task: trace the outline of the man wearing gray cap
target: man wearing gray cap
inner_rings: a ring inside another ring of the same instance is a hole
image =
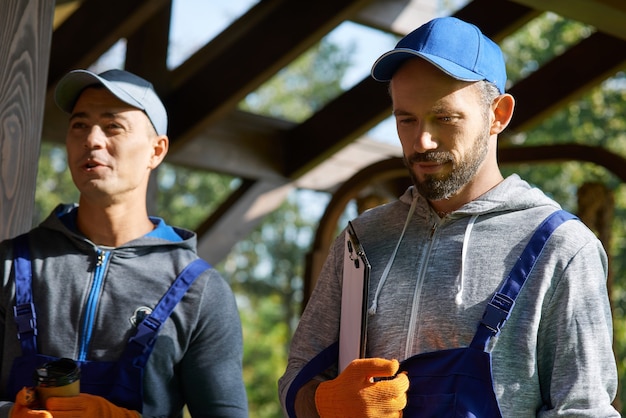
[[[365,212],[350,223],[371,266],[365,305],[368,309],[364,356],[339,367],[342,289],[350,276],[343,276],[346,232],[337,236],[292,340],[287,369],[279,381],[279,394],[286,415],[292,417],[556,417],[620,417],[612,405],[617,389],[617,370],[612,348],[612,322],[606,285],[608,259],[601,243],[589,229],[547,196],[514,174],[504,179],[497,162],[497,137],[509,124],[516,102],[506,91],[505,63],[499,47],[471,24],[452,17],[433,19],[406,36],[374,63],[371,74],[377,81],[388,82],[396,124],[405,163],[413,183],[398,200]]]
[[[146,196],[150,174],[166,157],[168,146],[166,109],[149,82],[131,73],[116,69],[97,74],[82,69],[69,72],[57,85],[55,99],[59,107],[70,115],[66,143],[68,165],[79,194],[78,204],[60,204],[46,220],[26,234],[0,242],[1,276],[0,325],[0,417],[70,418],[75,417],[181,417],[185,404],[193,417],[247,417],[247,401],[242,376],[242,336],[240,320],[232,291],[218,272],[196,254],[196,233],[169,225],[147,213]],[[80,394],[40,398],[42,388],[34,385],[34,370],[44,370],[61,358],[73,360],[80,367]]]

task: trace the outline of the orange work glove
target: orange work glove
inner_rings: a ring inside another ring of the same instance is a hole
[[[53,418],[49,411],[39,410],[33,408],[39,408],[39,403],[36,398],[36,393],[34,388],[28,387],[24,387],[17,394],[14,406],[12,408],[9,416],[12,418]]]
[[[400,365],[397,360],[388,360],[379,358],[354,359],[337,378],[320,383],[315,394],[315,401],[317,410],[321,418],[332,418],[367,417],[378,418],[391,417],[398,418],[402,417],[402,411],[407,402],[406,392],[409,387],[409,379],[405,373],[396,374]],[[375,380],[378,376],[382,380]]]
[[[87,417],[110,418],[141,418],[139,412],[130,410],[116,406],[102,397],[82,393],[77,396],[69,397],[50,397],[46,402],[46,409],[51,412],[53,418],[83,418]]]

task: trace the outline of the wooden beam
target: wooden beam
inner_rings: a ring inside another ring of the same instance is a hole
[[[185,64],[174,71],[173,83],[177,90],[165,98],[166,106],[170,111],[171,128],[170,135],[174,145],[193,135],[233,110],[242,99],[320,39],[365,4],[368,0],[322,0],[314,2],[296,2],[289,0],[270,0],[260,2],[241,18],[192,57],[189,64]],[[181,79],[178,73],[184,73],[185,77]],[[193,66],[192,71],[187,70],[188,65]],[[246,26],[239,23],[246,22]]]
[[[281,146],[284,150],[284,175],[291,178],[296,179],[322,162],[331,155],[349,144],[359,136],[363,134],[381,120],[391,115],[390,101],[386,84],[378,82],[368,77],[351,89],[326,105],[325,107],[303,123],[295,127],[284,135]]]
[[[622,0],[514,0],[518,3],[538,10],[543,12],[546,11],[552,12],[566,18],[578,21],[593,26],[598,30],[622,39],[626,41],[626,2]]]
[[[171,6],[172,0],[166,0],[164,6],[153,14],[151,18],[142,25],[127,38],[126,60],[125,69],[143,77],[151,82],[154,86],[156,91],[164,95],[169,89],[169,72],[167,66],[167,62],[171,16]]]
[[[315,115],[301,125],[295,128],[286,135],[283,142],[285,171],[284,175],[293,178],[297,178],[323,161],[331,154],[344,147],[359,136],[391,114],[391,102],[387,92],[386,83],[376,82],[368,76],[353,88],[329,103]],[[511,26],[516,27],[529,20],[535,15],[533,10],[506,0],[475,0],[459,11],[455,15],[479,25],[487,25],[487,35],[497,38],[510,31]]]
[[[498,150],[498,158],[501,163],[531,163],[548,162],[579,161],[590,162],[603,167],[615,174],[622,182],[626,182],[626,159],[621,156],[601,147],[570,143],[568,144],[534,146],[503,147]]]
[[[626,68],[626,41],[600,32],[596,32],[590,36],[544,65],[538,70],[511,87],[509,91],[516,99],[516,109],[511,122],[507,130],[516,131],[525,131],[559,107],[603,80],[615,74],[618,70]]]
[[[12,237],[31,228],[41,134],[44,106],[55,0],[3,0],[0,4],[0,25],[3,29],[0,38],[0,105],[0,159],[2,163],[0,167],[0,211],[2,222],[0,226],[0,239]]]
[[[70,16],[55,30],[52,40],[51,54],[48,85],[52,88],[64,74],[70,70],[80,68],[87,68],[120,39],[131,35],[163,7],[169,4],[169,0],[85,0],[77,10]]]
[[[475,24],[488,37],[497,42],[514,32],[526,23],[541,13],[532,8],[518,4],[512,1],[504,0],[475,0],[470,2],[464,7],[453,14],[454,16],[471,23]]]
[[[264,180],[285,179],[282,175],[282,146],[278,138],[281,132],[288,131],[295,123],[242,111],[234,111],[215,123],[208,126],[196,137],[191,138],[180,146],[170,150],[167,157],[166,162],[188,167],[227,174],[237,177]]]
[[[293,186],[284,181],[262,181],[244,180],[240,187],[213,213],[207,219],[196,231],[198,235],[198,254],[211,263],[215,264],[223,260],[228,254],[236,243],[242,240],[270,213],[280,206]]]

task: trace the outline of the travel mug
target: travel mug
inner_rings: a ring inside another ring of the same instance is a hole
[[[72,359],[66,358],[62,358],[58,360],[46,363],[35,370],[34,377],[35,385],[38,399],[44,407],[46,400],[50,397],[62,397],[77,396],[80,392],[80,368]]]

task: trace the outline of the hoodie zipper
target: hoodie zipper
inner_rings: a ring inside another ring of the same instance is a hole
[[[439,225],[435,222],[432,227],[430,232],[429,239],[432,240],[433,236],[435,233],[438,226]]]
[[[104,275],[110,252],[98,249],[96,255],[96,263],[94,273],[94,277],[87,301],[84,318],[83,317],[80,348],[78,358],[79,361],[86,361],[88,348],[92,337],[96,311],[104,279]]]

